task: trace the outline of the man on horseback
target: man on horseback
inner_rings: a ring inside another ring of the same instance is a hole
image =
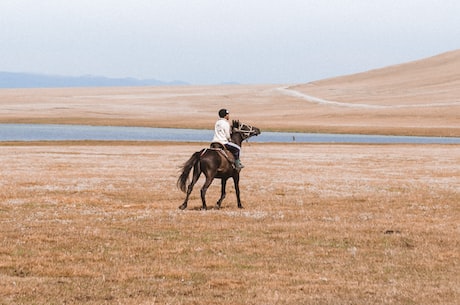
[[[235,143],[231,142],[231,129],[229,121],[230,114],[227,109],[220,109],[218,113],[219,118],[215,124],[214,136],[212,141],[217,142],[221,144],[226,148],[234,155],[235,159],[235,166],[237,170],[241,170],[244,166],[240,161],[240,157],[241,147]]]
[[[207,209],[206,200],[206,194],[207,190],[215,178],[221,179],[221,195],[215,206],[219,209],[223,200],[226,195],[226,184],[228,179],[232,178],[234,182],[238,208],[243,208],[240,198],[239,179],[242,165],[239,159],[242,142],[250,137],[259,135],[261,132],[259,128],[234,120],[229,124],[229,111],[222,108],[219,112],[219,119],[215,125],[215,134],[213,140],[216,143],[211,143],[211,149],[205,148],[195,152],[183,165],[181,174],[177,181],[177,185],[182,192],[186,193],[186,197],[182,205],[178,206],[181,210],[186,209],[192,191],[201,174],[205,175],[206,179],[201,190],[202,209]],[[227,149],[236,154],[234,158],[227,152]],[[189,181],[189,176],[193,168],[193,173],[191,181]],[[235,158],[236,162],[232,162]],[[227,163],[224,158],[228,161]]]

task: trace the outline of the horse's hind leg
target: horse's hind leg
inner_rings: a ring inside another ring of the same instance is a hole
[[[189,196],[193,188],[193,186],[191,185],[189,185],[185,200],[184,199],[183,205],[182,203],[179,207],[179,209],[183,210],[187,208],[188,200],[189,200]]]
[[[194,186],[198,180],[201,173],[197,170],[194,170],[192,180],[187,189],[186,197],[182,205],[179,206],[179,209],[183,210],[187,208],[187,206],[189,198]]]
[[[193,189],[193,187],[195,183],[193,182],[191,183],[190,183],[187,190],[186,197],[182,205],[179,206],[179,209],[183,210],[187,208],[187,204],[188,204],[189,197]]]
[[[206,200],[205,198],[207,190],[211,184],[214,178],[213,176],[209,176],[205,178],[207,179],[206,180],[202,188],[201,189],[202,208],[202,210],[206,210],[207,209]]]
[[[217,202],[216,206],[218,210],[219,209],[220,209],[222,201],[223,201],[226,196],[226,185],[227,179],[222,178],[221,183],[221,196]]]

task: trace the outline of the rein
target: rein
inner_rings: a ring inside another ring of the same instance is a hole
[[[233,130],[234,132],[238,132],[242,134],[243,136],[243,140],[245,140],[251,136],[255,131],[254,127],[250,125],[244,124],[240,122],[238,122],[238,128],[235,128],[234,126]],[[241,129],[244,128],[246,129]]]

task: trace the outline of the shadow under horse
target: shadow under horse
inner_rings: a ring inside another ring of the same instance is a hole
[[[233,178],[237,200],[238,208],[243,208],[240,198],[239,181],[240,170],[236,169],[234,162],[234,158],[233,154],[218,143],[212,143],[210,148],[206,148],[194,153],[188,161],[183,165],[181,174],[178,179],[177,184],[180,190],[187,194],[185,200],[179,207],[181,210],[186,209],[190,195],[202,172],[205,175],[206,179],[201,191],[202,209],[206,210],[207,208],[205,195],[207,190],[215,178],[221,179],[221,196],[217,202],[216,206],[218,210],[226,194],[226,184],[229,177]],[[258,128],[233,120],[231,136],[232,142],[241,147],[242,142],[250,137],[259,135],[261,132]],[[192,167],[193,171],[192,179],[187,188],[187,185]]]

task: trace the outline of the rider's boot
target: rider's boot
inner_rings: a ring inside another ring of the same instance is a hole
[[[236,159],[235,161],[235,165],[237,170],[242,170],[240,169],[244,168],[244,166],[241,162],[240,159]]]

